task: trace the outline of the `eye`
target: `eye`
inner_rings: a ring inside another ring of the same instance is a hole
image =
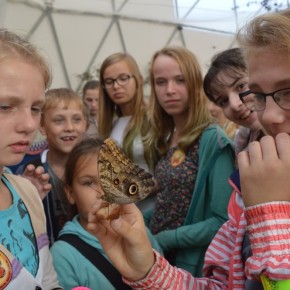
[[[228,98],[220,98],[217,102],[216,100],[216,105],[222,108],[225,108],[228,104]]]
[[[155,80],[155,85],[160,86],[167,84],[165,83],[167,82],[163,79],[159,79]]]
[[[265,102],[266,100],[264,95],[260,93],[255,93],[254,92],[256,101],[261,102]]]
[[[283,98],[288,98],[286,99],[290,98],[290,89],[288,90],[284,90],[281,92],[283,96]],[[278,96],[280,97],[280,93]]]
[[[88,187],[89,187],[94,190],[97,191],[98,191],[98,183],[93,180],[87,180],[83,182],[82,185]]]
[[[105,79],[104,81],[105,85],[112,85],[114,81],[113,79]]]
[[[5,104],[1,105],[0,103],[0,110],[4,112],[7,112],[12,111],[13,107],[14,106],[7,105],[3,105]]]
[[[237,85],[237,91],[239,92],[243,92],[247,90],[248,90],[248,83],[241,83]]]
[[[129,77],[129,75],[121,75],[117,78],[121,81],[127,81]]]
[[[74,124],[75,123],[79,123],[83,121],[84,120],[80,117],[77,117],[73,119]]]
[[[54,119],[53,122],[54,123],[59,125],[60,124],[63,122],[63,119]]]
[[[33,106],[32,109],[31,108],[33,114],[36,115],[40,115],[42,112],[42,107],[37,106]]]
[[[185,83],[185,79],[182,77],[180,77],[176,79],[176,83],[181,84]]]
[[[84,184],[82,185],[89,186],[90,187],[93,183],[93,181],[86,181],[82,183]]]

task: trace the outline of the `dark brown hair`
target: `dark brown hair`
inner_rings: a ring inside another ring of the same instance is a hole
[[[76,170],[77,170],[76,165],[78,161],[81,157],[99,152],[102,143],[99,139],[93,138],[90,138],[83,140],[76,145],[70,153],[65,167],[65,184],[71,187],[72,187],[74,177]],[[96,162],[97,164],[97,159]]]

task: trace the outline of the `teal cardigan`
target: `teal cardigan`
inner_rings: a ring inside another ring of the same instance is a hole
[[[228,219],[227,210],[228,203],[232,190],[228,181],[231,173],[235,170],[235,157],[233,148],[230,140],[222,129],[214,124],[204,130],[201,137],[199,151],[199,167],[196,179],[192,200],[183,226],[173,230],[168,230],[160,232],[156,236],[157,241],[163,246],[163,250],[177,249],[176,266],[184,269],[190,272],[196,277],[201,277],[205,253],[208,246],[223,223]],[[150,219],[153,211],[144,213],[144,218],[147,225],[149,225]]]

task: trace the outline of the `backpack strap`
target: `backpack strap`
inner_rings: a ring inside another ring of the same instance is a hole
[[[73,246],[85,257],[97,268],[101,271],[104,275],[112,284],[116,289],[121,290],[127,290],[132,289],[128,285],[123,282],[121,274],[117,271],[115,267],[100,253],[98,249],[90,245],[74,234],[66,234],[59,236],[58,240],[62,240],[68,243]]]

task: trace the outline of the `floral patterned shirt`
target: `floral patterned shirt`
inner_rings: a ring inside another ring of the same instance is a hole
[[[170,148],[165,156],[162,157],[158,163],[155,170],[155,176],[158,183],[159,190],[155,208],[150,224],[150,228],[153,234],[156,234],[164,230],[175,229],[182,225],[183,225],[191,201],[198,169],[198,160],[199,138],[186,152],[184,161],[178,165],[174,164],[174,154],[176,155],[178,148],[177,146]]]

